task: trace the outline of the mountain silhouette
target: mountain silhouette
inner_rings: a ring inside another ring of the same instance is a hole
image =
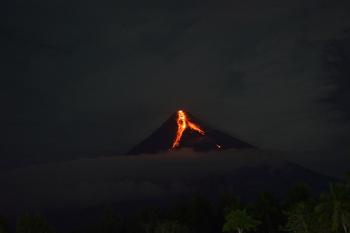
[[[190,148],[196,151],[200,151],[202,152],[215,150],[238,149],[251,148],[255,148],[254,146],[231,136],[223,132],[210,127],[206,124],[191,114],[182,110],[179,110],[171,115],[163,124],[148,137],[129,151],[128,154],[133,155],[155,153],[176,150],[182,148]],[[182,128],[183,132],[178,135]],[[177,136],[179,140],[176,142]]]

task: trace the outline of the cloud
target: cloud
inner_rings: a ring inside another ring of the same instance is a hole
[[[0,204],[3,210],[9,211],[29,209],[50,209],[86,207],[100,205],[105,205],[127,201],[150,199],[163,199],[178,195],[184,195],[194,192],[199,182],[208,179],[228,175],[243,167],[261,166],[266,165],[279,167],[283,166],[284,162],[271,155],[257,151],[250,150],[242,151],[231,150],[220,153],[216,152],[206,153],[195,153],[189,150],[181,150],[180,152],[152,155],[105,157],[93,159],[83,159],[67,162],[38,165],[6,172],[3,172],[0,176],[1,185]]]

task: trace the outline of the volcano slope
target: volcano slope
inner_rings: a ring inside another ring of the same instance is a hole
[[[177,150],[183,148],[190,148],[196,151],[206,152],[215,150],[220,151],[230,149],[240,149],[255,148],[255,147],[245,142],[213,128],[209,126],[189,113],[182,110],[179,110],[173,114],[156,130],[148,137],[129,151],[128,154],[131,155],[146,154]]]

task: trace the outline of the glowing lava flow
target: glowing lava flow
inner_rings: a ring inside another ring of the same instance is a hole
[[[177,123],[178,127],[177,134],[172,146],[172,149],[174,149],[179,146],[182,136],[184,132],[187,128],[189,128],[203,135],[205,135],[205,132],[198,126],[192,122],[190,122],[186,115],[184,111],[180,110],[179,110],[177,114],[178,115],[177,119]]]

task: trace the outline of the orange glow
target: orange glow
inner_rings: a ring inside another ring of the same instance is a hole
[[[180,110],[179,110],[177,114],[177,123],[178,127],[177,134],[172,146],[172,149],[174,149],[179,146],[181,139],[185,130],[188,128],[197,132],[203,135],[205,135],[205,132],[198,126],[189,120],[184,111]]]

